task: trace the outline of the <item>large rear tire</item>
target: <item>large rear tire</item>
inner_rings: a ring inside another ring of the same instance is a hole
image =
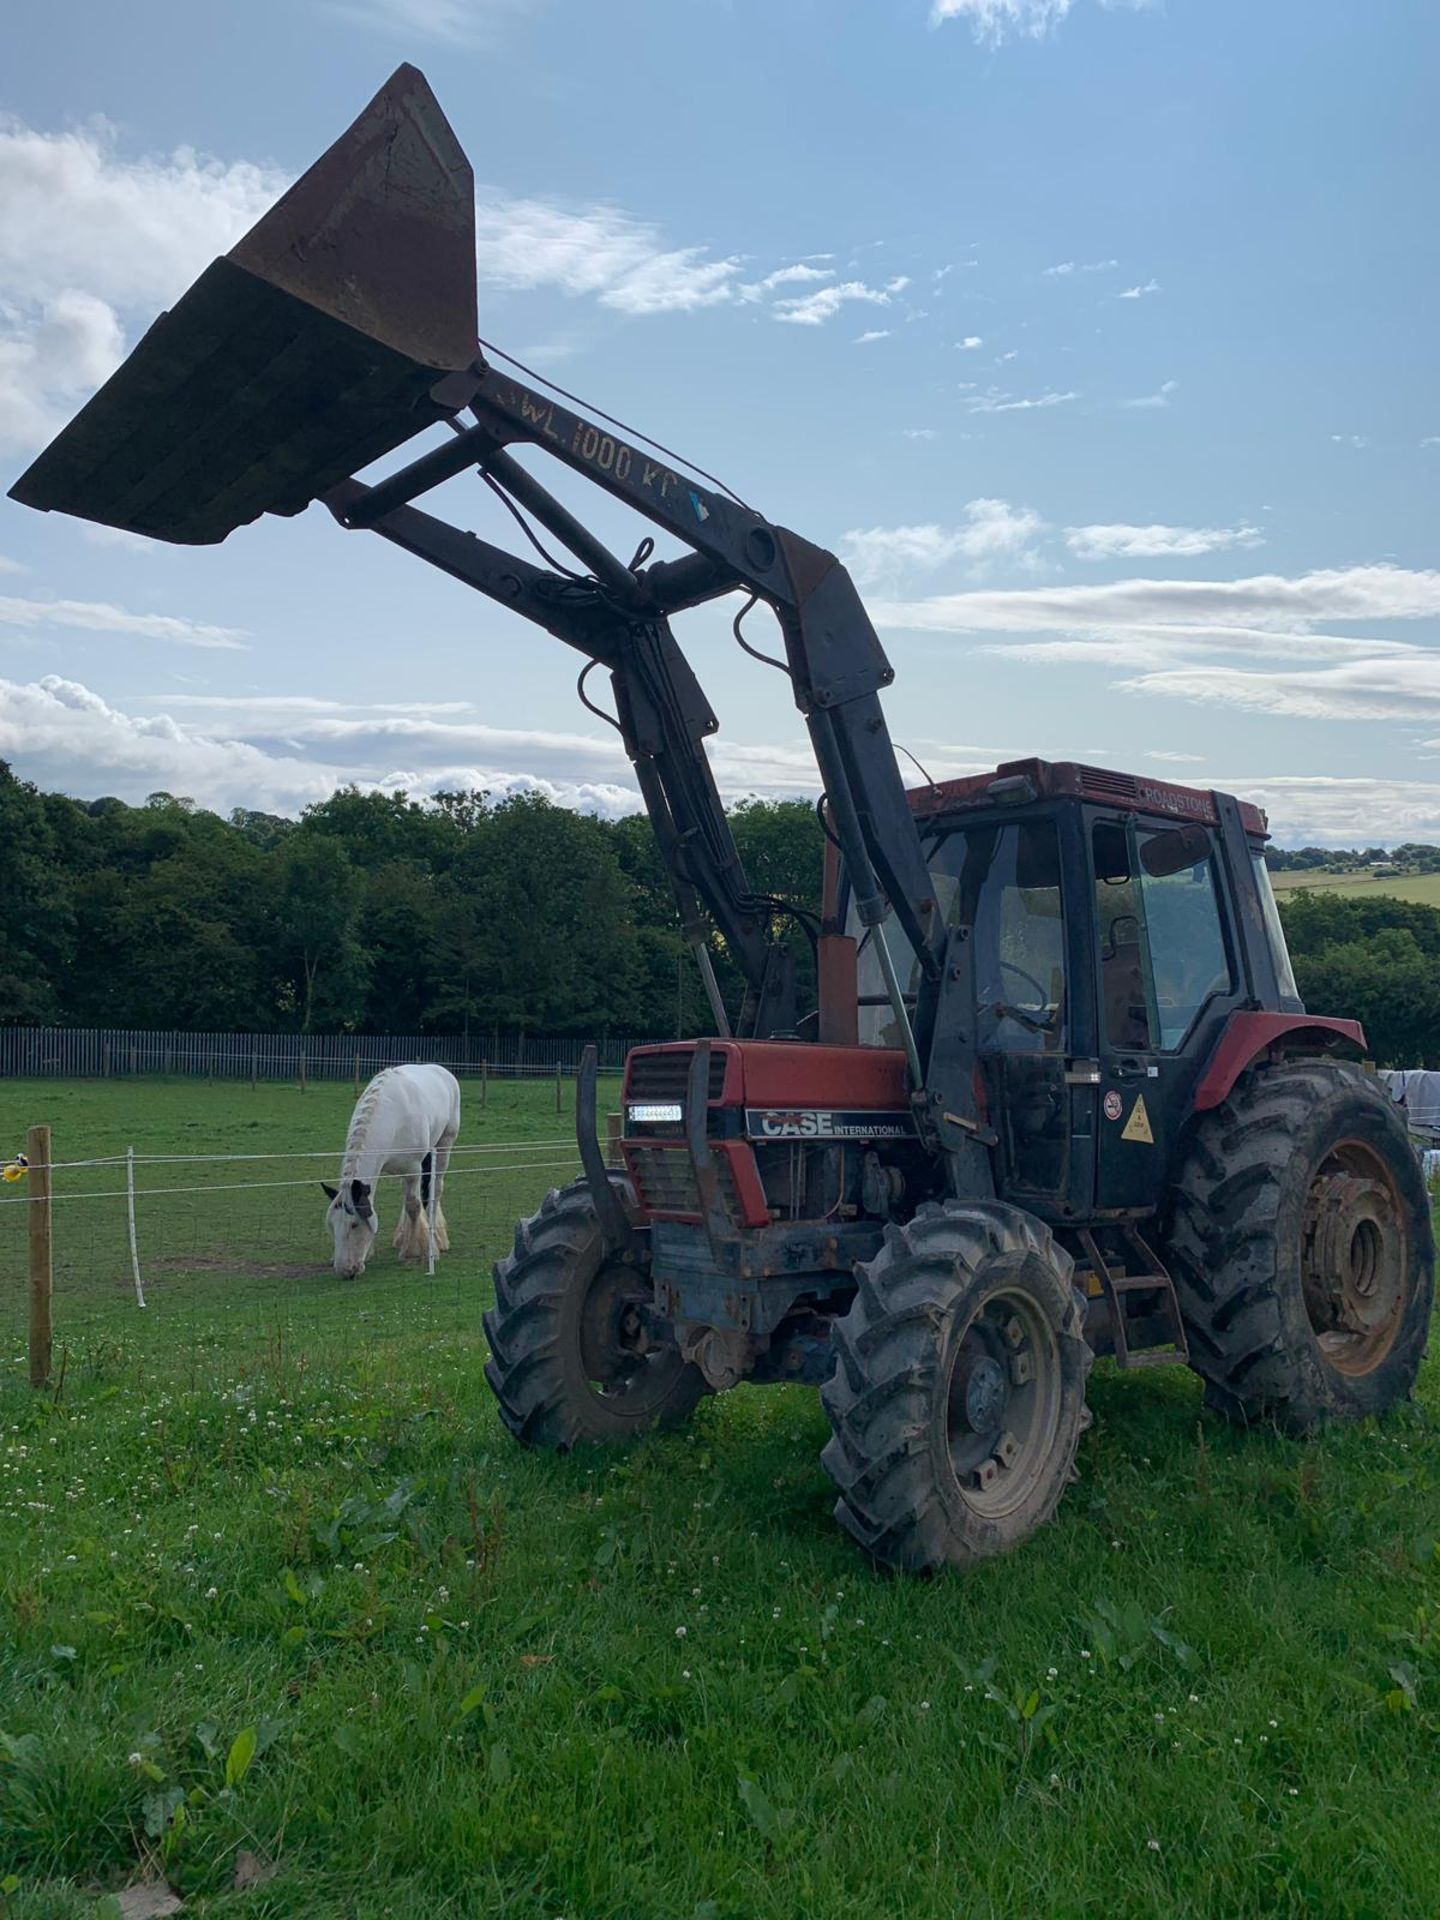
[[[683,1424],[705,1391],[704,1377],[673,1348],[648,1345],[639,1308],[652,1297],[648,1271],[633,1256],[608,1254],[586,1180],[549,1193],[538,1213],[518,1224],[513,1252],[494,1267],[496,1305],[483,1316],[491,1354],[484,1371],[508,1430],[525,1445],[554,1451],[628,1439],[644,1431]],[[611,1177],[629,1211],[635,1198],[619,1175]]]
[[[1191,1363],[1207,1382],[1206,1404],[1237,1421],[1273,1420],[1288,1431],[1306,1435],[1326,1422],[1376,1416],[1411,1394],[1426,1345],[1434,1291],[1434,1243],[1429,1201],[1420,1166],[1397,1109],[1372,1076],[1341,1062],[1299,1061],[1249,1073],[1220,1108],[1200,1120],[1174,1193],[1168,1226],[1169,1261],[1189,1336]]]
[[[1070,1259],[1039,1220],[1007,1204],[926,1204],[907,1225],[890,1227],[877,1258],[857,1269],[857,1298],[835,1329],[836,1369],[821,1396],[833,1430],[821,1460],[839,1492],[835,1517],[875,1559],[915,1573],[967,1565],[1012,1548],[1053,1515],[1072,1473],[1076,1446],[1085,1421],[1085,1384],[1091,1361]]]

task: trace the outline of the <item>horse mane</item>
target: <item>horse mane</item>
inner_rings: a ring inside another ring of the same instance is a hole
[[[372,1079],[363,1092],[353,1111],[342,1158],[341,1177],[342,1183],[353,1174],[354,1166],[364,1148],[368,1130],[380,1101],[384,1084],[395,1070],[387,1067]]]

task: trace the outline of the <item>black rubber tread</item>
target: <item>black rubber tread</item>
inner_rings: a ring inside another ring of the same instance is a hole
[[[1206,1404],[1238,1422],[1273,1421],[1291,1433],[1308,1435],[1326,1422],[1376,1416],[1410,1395],[1425,1351],[1434,1293],[1434,1244],[1429,1199],[1416,1155],[1396,1107],[1372,1075],[1342,1061],[1294,1060],[1243,1075],[1225,1103],[1199,1120],[1172,1195],[1165,1227],[1165,1249],[1189,1338],[1191,1365],[1207,1382]],[[1411,1223],[1410,1294],[1394,1344],[1370,1374],[1344,1374],[1323,1354],[1306,1311],[1301,1276],[1302,1220],[1311,1181],[1330,1149],[1347,1137],[1362,1140],[1385,1159]]]
[[[484,1375],[497,1400],[502,1421],[515,1438],[528,1447],[557,1451],[629,1438],[641,1432],[683,1424],[707,1389],[699,1369],[692,1364],[677,1368],[671,1392],[662,1406],[645,1413],[625,1410],[623,1399],[594,1393],[579,1360],[578,1319],[587,1284],[604,1259],[604,1246],[587,1182],[582,1180],[549,1192],[537,1214],[518,1222],[513,1251],[494,1266],[496,1304],[482,1316],[490,1353]],[[618,1173],[610,1178],[632,1213],[636,1202],[627,1181]]]
[[[821,1459],[838,1492],[834,1516],[873,1558],[914,1573],[968,1565],[1014,1546],[1052,1516],[1073,1473],[1074,1452],[1085,1421],[1084,1384],[1093,1358],[1083,1334],[1083,1306],[1071,1280],[1073,1263],[1044,1224],[1013,1206],[990,1203],[928,1203],[907,1224],[890,1226],[878,1256],[857,1268],[857,1297],[835,1328],[836,1368],[821,1395],[833,1431]],[[978,1514],[964,1501],[945,1447],[936,1440],[938,1396],[948,1393],[952,1348],[987,1295],[1001,1283],[1025,1285],[1057,1335],[1062,1379],[1060,1419],[1053,1459],[1026,1507],[998,1521]]]

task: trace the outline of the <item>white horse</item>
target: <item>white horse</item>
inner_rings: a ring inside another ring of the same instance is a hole
[[[326,1219],[334,1240],[334,1270],[340,1277],[353,1278],[362,1274],[380,1228],[374,1197],[380,1176],[399,1175],[404,1182],[404,1205],[393,1240],[402,1261],[426,1259],[429,1249],[432,1180],[435,1252],[448,1252],[448,1236],[440,1203],[446,1169],[461,1122],[460,1088],[454,1076],[439,1064],[390,1067],[373,1077],[354,1107],[337,1185],[321,1184],[330,1201]]]

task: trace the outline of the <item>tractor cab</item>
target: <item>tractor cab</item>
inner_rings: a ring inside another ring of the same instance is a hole
[[[1054,1222],[1153,1210],[1162,1194],[1159,1173],[1194,1105],[1198,1082],[1233,1014],[1243,1009],[1303,1013],[1262,853],[1267,821],[1258,808],[1216,793],[1082,765],[1028,760],[912,792],[940,913],[950,928],[969,928],[976,1046],[988,1114],[997,1134],[996,1189]],[[871,940],[840,897],[835,901],[857,943],[857,1042],[882,1048],[898,1045],[895,1019]],[[897,929],[890,938],[915,997],[919,965]]]

